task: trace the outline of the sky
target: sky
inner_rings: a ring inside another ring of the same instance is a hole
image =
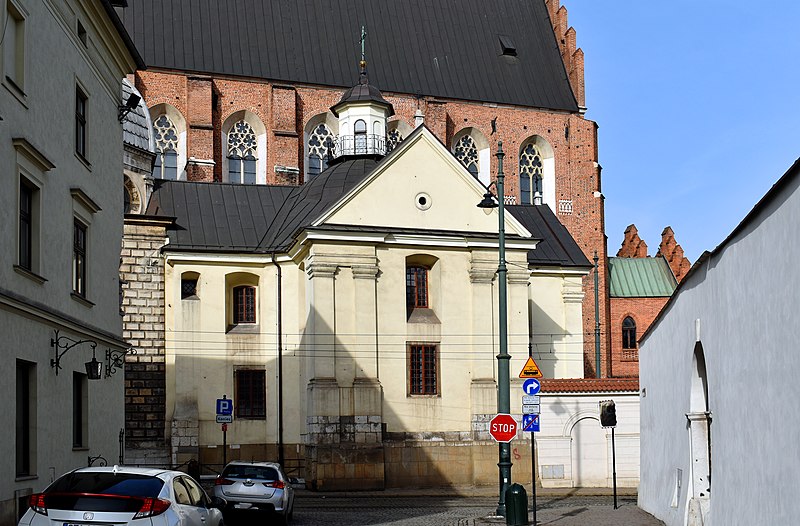
[[[627,226],[635,224],[652,257],[657,252],[663,228],[671,226],[679,243],[693,264],[703,252],[717,247],[800,155],[800,3],[793,0],[628,0],[560,0],[569,12],[568,23],[576,29],[577,45],[585,51],[586,117],[598,123],[598,144],[605,204],[609,255],[617,255]]]

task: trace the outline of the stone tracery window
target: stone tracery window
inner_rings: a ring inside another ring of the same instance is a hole
[[[166,114],[162,114],[154,121],[153,126],[154,139],[156,151],[156,157],[152,175],[157,178],[176,180],[178,177],[178,169],[177,165],[178,155],[178,133],[176,127]]]
[[[543,162],[541,153],[534,142],[529,142],[524,147],[520,155],[519,164],[519,171],[521,200],[523,204],[534,204],[534,199],[537,195],[541,196],[543,192],[542,184],[543,176]]]
[[[386,142],[387,146],[387,153],[393,151],[404,139],[398,129],[391,129],[387,134]]]
[[[229,182],[248,184],[256,184],[256,163],[257,141],[256,136],[251,126],[246,121],[242,120],[233,125],[228,133],[228,175]]]
[[[308,139],[308,176],[312,177],[320,173],[326,169],[328,165],[329,150],[334,149],[333,136],[331,131],[325,123],[321,123],[314,128]]]
[[[467,169],[474,177],[478,177],[479,169],[478,150],[473,138],[469,135],[465,135],[457,141],[454,147],[454,155]]]

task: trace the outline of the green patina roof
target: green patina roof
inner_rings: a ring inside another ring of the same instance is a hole
[[[645,258],[625,258],[615,257],[609,259],[609,267],[610,293],[611,297],[670,297],[678,284],[667,262],[663,257]]]

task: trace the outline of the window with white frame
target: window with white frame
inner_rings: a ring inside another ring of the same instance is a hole
[[[162,114],[153,121],[153,135],[156,152],[156,156],[153,171],[153,176],[157,178],[172,180],[177,180],[178,176],[178,147],[179,135],[174,123],[166,114]]]
[[[479,173],[479,164],[478,149],[473,138],[469,135],[464,135],[454,144],[453,152],[455,156],[467,169],[473,176],[477,178]]]
[[[522,204],[534,204],[534,197],[543,195],[543,160],[541,152],[534,141],[530,141],[524,145],[520,154],[519,163],[519,179],[520,195]]]
[[[256,169],[257,165],[257,139],[253,129],[245,120],[240,120],[233,125],[227,135],[228,182],[256,185],[257,179]]]
[[[319,123],[309,135],[307,143],[308,157],[307,173],[310,178],[317,175],[326,169],[328,165],[329,156],[333,154],[334,144],[334,135],[326,123]]]
[[[88,226],[76,218],[73,225],[73,242],[72,275],[73,293],[83,298],[86,298],[87,286],[87,250]]]
[[[80,87],[76,87],[75,124],[75,151],[82,159],[86,159],[87,149],[87,113],[88,97]]]

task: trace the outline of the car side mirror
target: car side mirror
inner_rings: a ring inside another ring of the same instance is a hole
[[[226,508],[228,504],[226,500],[220,497],[216,496],[212,496],[211,499],[211,507],[216,509],[223,510]]]

